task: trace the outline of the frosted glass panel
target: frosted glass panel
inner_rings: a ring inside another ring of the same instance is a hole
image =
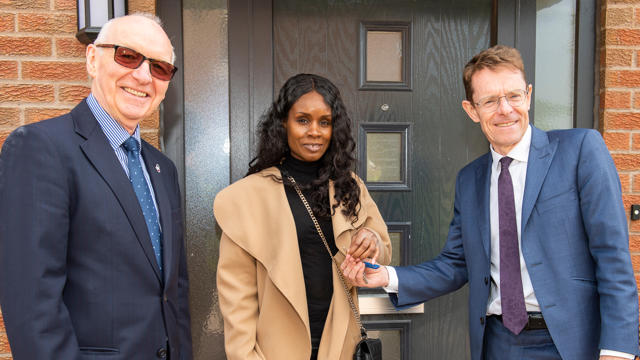
[[[380,338],[382,343],[382,359],[387,360],[401,360],[401,330],[367,330],[368,336],[372,338]]]
[[[390,239],[392,248],[392,256],[390,266],[399,266],[401,265],[400,261],[402,253],[403,252],[401,239],[402,239],[402,232],[391,232],[390,230],[389,235]]]
[[[398,31],[367,31],[366,71],[366,81],[371,82],[379,81],[388,82],[402,82],[402,32]]]
[[[402,133],[377,133],[371,132],[366,134],[366,140],[367,182],[398,182],[402,181]]]
[[[575,24],[576,9],[575,0],[536,0],[536,61],[534,94],[535,126],[546,130],[555,129],[573,128],[574,83]]]

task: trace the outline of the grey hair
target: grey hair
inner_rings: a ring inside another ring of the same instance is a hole
[[[106,22],[102,27],[94,43],[97,44],[104,43],[110,30],[109,30],[111,26],[115,20],[120,18],[113,18]],[[124,16],[137,16],[146,18],[153,21],[160,26],[164,31],[164,27],[161,19],[156,15],[144,12],[137,12],[130,14]],[[174,64],[176,59],[175,51],[171,43],[172,50],[172,54],[171,63]]]

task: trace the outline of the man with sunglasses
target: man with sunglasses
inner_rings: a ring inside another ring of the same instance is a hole
[[[463,168],[457,176],[453,218],[444,248],[435,259],[414,266],[369,268],[349,256],[343,265],[345,275],[358,286],[384,286],[396,308],[409,307],[456,290],[469,283],[469,332],[471,359],[478,360],[555,359],[560,360],[631,359],[640,354],[638,343],[638,295],[630,258],[628,230],[618,174],[601,135],[594,130],[578,129],[545,132],[528,124],[532,87],[526,83],[522,60],[517,49],[498,45],[478,54],[465,66],[463,77],[466,94],[462,106],[472,121],[478,123],[490,144],[490,151]]]
[[[137,14],[114,19],[104,25],[94,44],[87,45],[87,70],[92,79],[91,94],[66,115],[18,128],[7,138],[0,155],[0,303],[14,359],[166,359],[179,360],[192,358],[188,296],[188,283],[180,193],[176,168],[167,157],[140,138],[140,122],[157,109],[175,72],[173,48],[158,19],[149,15]]]

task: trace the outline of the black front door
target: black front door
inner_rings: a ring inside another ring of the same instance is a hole
[[[479,128],[466,116],[461,107],[464,92],[461,77],[464,64],[477,52],[489,46],[492,0],[462,0],[430,1],[390,0],[360,1],[350,0],[273,0],[273,92],[277,92],[287,78],[300,72],[320,74],[330,79],[339,87],[353,122],[358,148],[358,175],[365,180],[389,226],[394,244],[394,264],[401,265],[419,263],[437,255],[444,244],[452,214],[455,177],[461,167],[489,149]],[[468,359],[467,288],[434,300],[407,313],[400,314],[389,308],[388,300],[378,292],[362,292],[360,301],[368,328],[376,330],[373,335],[383,337],[385,359]]]

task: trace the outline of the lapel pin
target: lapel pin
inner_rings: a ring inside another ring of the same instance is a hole
[[[161,171],[159,164],[155,164],[155,168],[157,172],[158,173],[162,172]]]

